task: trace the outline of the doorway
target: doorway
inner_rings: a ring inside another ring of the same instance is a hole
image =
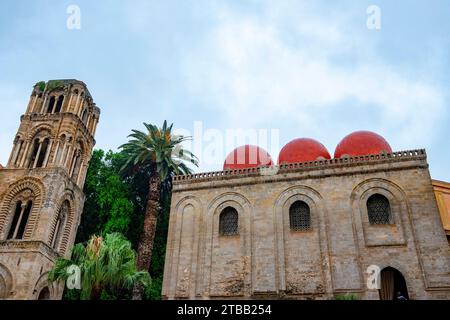
[[[380,300],[403,300],[398,296],[401,296],[409,300],[409,297],[406,282],[401,272],[394,268],[390,267],[387,267],[382,270],[380,275],[381,281]]]

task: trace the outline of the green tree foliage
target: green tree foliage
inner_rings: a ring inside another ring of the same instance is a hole
[[[132,246],[136,251],[143,222],[143,218],[146,206],[149,186],[150,169],[146,166],[136,167],[134,171],[126,176],[119,175],[119,170],[122,166],[125,158],[123,154],[110,151],[106,153],[102,150],[94,150],[89,167],[84,188],[86,200],[80,226],[78,230],[76,243],[87,242],[92,234],[103,234],[108,230],[121,232],[132,242]],[[161,193],[161,213],[158,218],[150,270],[152,281],[150,286],[146,288],[145,299],[157,300],[161,298],[161,292],[168,227],[171,196],[171,176],[162,182]],[[122,293],[103,292],[102,299],[110,299],[125,298]],[[64,299],[73,300],[79,299],[79,293],[67,289],[64,294]],[[123,203],[127,205],[118,205]]]
[[[120,165],[123,161],[121,154],[110,151],[107,153],[101,150],[94,150],[87,175],[84,190],[86,196],[86,200],[81,222],[77,236],[77,242],[86,242],[92,234],[99,234],[117,232],[127,235],[129,232],[130,223],[134,212],[134,204],[130,197],[131,191],[129,184],[120,177],[119,172]]]
[[[67,268],[72,265],[78,266],[81,271],[81,284],[80,299],[87,299],[95,300],[104,299],[117,299],[117,294],[131,289],[136,283],[140,283],[143,287],[148,287],[150,283],[150,277],[147,271],[138,271],[136,261],[136,253],[132,248],[130,242],[118,233],[109,233],[104,237],[92,236],[86,245],[82,244],[75,245],[72,251],[72,257],[70,261],[62,258],[58,259],[54,267],[49,274],[49,281],[54,282],[60,280],[66,280],[71,275],[67,273]]]

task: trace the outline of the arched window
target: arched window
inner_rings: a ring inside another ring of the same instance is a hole
[[[311,229],[311,221],[310,210],[309,205],[302,201],[296,201],[290,206],[289,211],[290,229],[296,231],[303,231]]]
[[[64,96],[62,95],[60,95],[56,104],[56,107],[54,113],[58,113],[61,112],[62,105],[64,98]]]
[[[49,101],[47,111],[47,113],[52,113],[54,105],[55,105],[55,98],[56,97],[52,96]]]
[[[84,110],[81,117],[82,122],[85,124],[87,123],[88,115],[88,110],[87,108],[85,109]]]
[[[36,165],[37,168],[43,167],[45,159],[47,154],[47,150],[49,145],[49,138],[45,138],[43,142],[42,143],[41,149]]]
[[[52,241],[51,245],[54,249],[58,250],[61,240],[62,239],[65,227],[70,208],[69,202],[65,200],[58,214],[57,221],[56,220],[55,230]]]
[[[13,218],[8,235],[7,239],[22,239],[25,231],[28,220],[32,207],[32,200],[24,201],[19,200],[16,205]]]
[[[46,159],[49,143],[50,142],[49,138],[46,138],[42,140],[38,138],[36,138],[33,143],[33,147],[31,155],[29,159],[28,167],[31,168],[39,168],[44,166],[44,163]]]
[[[223,236],[227,236],[236,235],[238,234],[238,219],[239,221],[238,213],[235,208],[230,207],[226,207],[221,213],[219,219],[219,234]]]
[[[32,151],[28,166],[29,168],[33,168],[39,149],[39,140],[37,137],[35,140],[34,138],[33,144]]]
[[[371,195],[367,201],[367,206],[368,216],[370,224],[392,224],[391,210],[389,200],[384,196],[380,194]]]

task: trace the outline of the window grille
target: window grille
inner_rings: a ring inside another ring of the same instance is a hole
[[[220,235],[226,236],[237,235],[238,233],[238,215],[237,210],[231,207],[228,207],[224,209],[220,215],[219,220],[219,231]]]
[[[295,201],[291,206],[289,210],[290,224],[290,229],[296,231],[303,231],[310,230],[311,226],[311,222],[310,209],[306,203],[302,201]]]
[[[367,201],[367,206],[368,216],[370,224],[392,224],[391,211],[389,201],[384,195],[376,194],[369,197]]]

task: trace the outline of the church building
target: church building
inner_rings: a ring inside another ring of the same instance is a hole
[[[85,84],[76,80],[54,80],[46,82],[39,82],[34,87],[26,110],[22,117],[8,162],[5,167],[0,167],[0,299],[61,299],[63,287],[50,285],[48,281],[48,274],[58,257],[70,257],[81,215],[85,198],[82,190],[92,150],[95,143],[94,137],[100,114],[100,110],[95,104]]]
[[[321,143],[309,138],[295,139],[281,149],[276,166],[268,153],[261,148],[247,145],[238,148],[228,155],[223,171],[193,174],[174,178],[163,286],[163,299],[247,299],[256,298],[285,299],[334,299],[340,295],[353,295],[360,299],[394,300],[399,294],[409,299],[450,299],[450,250],[447,238],[450,234],[450,189],[448,183],[431,180],[425,150],[394,151],[383,137],[369,131],[357,131],[343,138],[336,148],[333,158]]]

